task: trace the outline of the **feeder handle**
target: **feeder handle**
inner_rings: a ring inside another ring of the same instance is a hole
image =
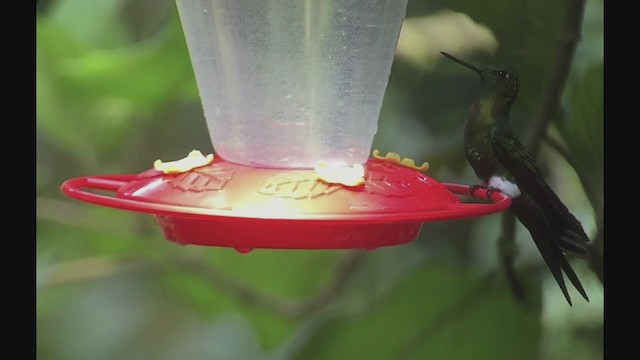
[[[110,196],[84,190],[86,189],[103,190],[117,193],[121,187],[136,179],[138,175],[130,174],[122,174],[120,175],[106,175],[82,177],[69,179],[62,184],[61,190],[70,197],[89,203],[132,211],[162,215],[171,215],[207,218],[212,215],[229,216],[223,212],[207,209],[140,201],[136,200]],[[387,214],[378,216],[370,214],[355,214],[344,220],[366,223],[375,218],[377,222],[418,221],[424,222],[429,221],[459,219],[491,214],[506,210],[511,204],[511,199],[505,194],[498,192],[491,193],[491,198],[487,198],[485,189],[478,189],[475,193],[476,197],[492,201],[489,203],[450,203],[446,209],[429,211],[428,213],[415,213],[409,217],[403,215],[399,217]],[[464,185],[449,183],[441,183],[453,194],[470,196],[468,185]],[[326,219],[318,215],[314,220],[321,220]],[[293,218],[288,220],[298,220]]]
[[[192,214],[205,216],[207,214],[200,214],[205,210],[196,208],[187,208],[174,205],[140,201],[110,196],[92,192],[85,191],[85,188],[115,192],[128,183],[136,179],[139,175],[129,174],[122,174],[118,175],[109,175],[89,176],[69,179],[62,184],[61,189],[65,194],[73,198],[86,202],[109,207],[144,213],[149,213],[157,215],[161,215]]]
[[[121,208],[135,210],[135,206],[138,202],[133,200],[123,199],[96,193],[84,191],[85,187],[86,188],[116,192],[123,186],[138,177],[134,174],[119,174],[115,175],[110,175],[92,176],[73,178],[66,181],[62,184],[61,189],[65,194],[73,198],[90,203],[116,208]],[[127,204],[134,207],[133,208],[126,206]]]
[[[490,204],[478,203],[466,203],[450,204],[448,208],[449,211],[454,211],[458,217],[477,216],[480,210],[485,214],[488,214],[503,211],[510,207],[512,201],[510,197],[500,192],[493,192],[490,197],[487,197],[487,190],[483,188],[478,188],[474,193],[475,197],[492,201]],[[448,190],[457,195],[462,195],[471,196],[470,191],[469,192],[470,186],[452,183],[442,183]]]
[[[117,191],[122,186],[135,179],[137,175],[127,174],[117,174],[115,175],[107,175],[84,177],[70,179],[64,182],[61,187],[63,191],[74,191],[81,187],[85,187],[102,190],[113,191]]]

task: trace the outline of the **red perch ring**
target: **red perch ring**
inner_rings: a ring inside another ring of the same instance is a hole
[[[424,222],[460,219],[486,215],[506,210],[512,202],[508,196],[495,191],[488,200],[483,189],[477,190],[476,195],[492,203],[464,203],[454,194],[469,195],[469,187],[464,185],[442,183],[411,168],[378,159],[370,159],[365,165],[365,181],[363,185],[355,187],[326,183],[318,179],[314,170],[254,168],[224,161],[218,157],[213,163],[181,174],[165,174],[152,169],[137,175],[106,175],[72,178],[63,183],[61,188],[64,193],[73,198],[98,205],[150,214],[154,216],[169,240],[182,244],[233,247],[242,253],[256,248],[291,249],[344,249],[355,248],[372,249],[411,242],[416,238]],[[87,191],[87,189],[112,191],[115,197]]]

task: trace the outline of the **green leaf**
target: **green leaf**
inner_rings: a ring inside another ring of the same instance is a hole
[[[266,249],[256,249],[246,254],[240,254],[232,249],[218,249],[208,252],[209,262],[226,274],[234,277],[252,287],[273,295],[277,294],[286,298],[297,299],[303,298],[317,290],[320,286],[328,281],[337,259],[345,253],[338,251],[282,251]],[[294,273],[297,276],[289,276]],[[304,268],[304,272],[299,271]]]
[[[126,32],[120,21],[120,13],[124,0],[99,1],[91,0],[58,0],[53,5],[49,16],[52,22],[58,25],[74,39],[87,46],[98,48],[103,48],[116,47],[122,44],[128,37]]]
[[[578,44],[575,55],[572,72],[582,72],[594,64],[601,63],[604,57],[604,34],[603,30],[604,26],[603,4],[603,0],[591,0],[586,2],[585,10],[581,32],[581,40]]]
[[[379,299],[364,313],[353,314],[327,323],[299,355],[300,359],[480,359],[535,359],[541,330],[539,318],[539,308],[532,309],[516,302],[506,286],[495,288],[483,278],[462,270],[434,264],[419,270],[406,277],[386,297]],[[539,291],[529,295],[539,299]]]
[[[93,162],[100,155],[116,147],[142,122],[155,116],[168,104],[182,98],[197,98],[197,90],[182,31],[176,15],[168,26],[155,37],[134,46],[124,46],[109,50],[91,48],[75,39],[71,33],[50,18],[44,18],[38,22],[37,35],[37,104],[38,127],[51,142],[86,162]]]
[[[153,321],[158,304],[162,299],[148,284],[144,278],[131,276],[113,278],[103,282],[98,282],[77,288],[73,297],[68,297],[66,306],[46,314],[38,313],[38,330],[47,336],[38,336],[38,351],[50,359],[109,359],[122,358],[122,352],[148,324]],[[48,296],[49,292],[45,292],[38,297],[38,307],[45,307],[52,297]]]
[[[235,360],[239,359],[254,360],[266,359],[256,334],[248,320],[239,314],[227,314],[216,318],[208,323],[195,325],[180,334],[180,341],[176,341],[171,347],[167,346],[165,354],[163,354],[162,359],[195,359]]]
[[[257,249],[247,254],[241,254],[231,249],[214,248],[209,250],[200,249],[199,253],[207,251],[210,265],[220,273],[241,285],[260,293],[287,302],[302,301],[312,295],[328,281],[334,267],[337,252],[327,251],[301,251],[289,252]],[[208,315],[235,312],[243,313],[255,328],[263,344],[267,347],[275,346],[288,336],[295,328],[295,322],[267,309],[256,307],[239,299],[237,295],[231,294],[222,286],[199,274],[181,271],[174,271],[166,276],[166,284],[175,290],[176,295]],[[176,247],[175,252],[187,251]]]

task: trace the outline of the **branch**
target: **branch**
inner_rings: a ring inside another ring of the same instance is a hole
[[[174,256],[164,260],[178,268],[207,279],[212,285],[221,289],[230,295],[249,305],[262,308],[288,318],[296,318],[305,316],[320,310],[331,304],[342,292],[350,276],[364,258],[366,251],[362,250],[355,250],[348,253],[339,260],[331,280],[317,291],[316,294],[300,301],[279,298],[266,294],[227,275],[201,260],[185,256]],[[136,257],[115,258],[108,256],[94,257],[61,263],[42,270],[42,279],[39,285],[40,288],[52,287],[99,279],[130,271],[156,271],[162,273],[170,270],[158,261],[150,258]]]
[[[551,120],[556,114],[570,71],[576,47],[579,40],[584,12],[585,0],[567,0],[565,18],[561,31],[556,58],[551,71],[551,79],[543,94],[539,112],[529,123],[528,130],[525,134],[524,143],[534,157],[538,152],[547,132],[547,128]],[[502,251],[501,255],[505,269],[513,291],[516,296],[524,294],[524,290],[515,276],[515,272],[512,265],[515,254],[508,254]],[[503,231],[498,241],[501,247],[515,244],[515,217],[504,216],[502,220]]]
[[[549,146],[567,161],[574,170],[580,181],[586,196],[595,213],[598,214],[598,209],[602,209],[602,202],[600,198],[600,193],[585,174],[587,173],[580,165],[573,155],[559,141],[547,135],[544,140]]]
[[[565,147],[556,140],[548,136],[545,139],[546,143],[560,155],[573,167],[584,190],[586,196],[595,213],[597,232],[590,247],[591,253],[591,259],[590,266],[592,270],[598,277],[602,284],[604,284],[603,255],[604,222],[603,213],[603,202],[600,196],[600,192],[595,187],[588,177],[585,175],[586,173],[574,157],[569,152]]]
[[[278,298],[265,294],[254,288],[241,283],[237,280],[222,273],[207,263],[185,258],[174,258],[170,261],[182,268],[208,279],[213,285],[222,289],[226,292],[249,305],[264,308],[288,318],[296,318],[305,316],[320,310],[332,303],[342,292],[346,283],[350,276],[364,258],[366,251],[362,250],[353,250],[340,259],[329,282],[318,290],[316,294],[301,301],[295,301]]]
[[[272,297],[239,282],[235,279],[224,274],[206,262],[191,257],[173,256],[167,259],[171,264],[207,279],[215,286],[219,287],[249,305],[260,307],[290,318],[301,317],[323,309],[341,294],[347,281],[352,273],[362,261],[367,251],[355,250],[345,255],[338,263],[331,279],[326,285],[317,291],[315,295],[301,301],[294,301]],[[48,287],[93,280],[97,278],[107,277],[134,269],[165,270],[159,263],[152,263],[152,259],[140,257],[115,258],[111,257],[94,257],[63,263],[44,270],[45,278],[39,286]],[[46,198],[37,198],[37,218],[86,229],[121,235],[135,235],[135,231],[130,223],[107,224],[99,217],[86,212],[82,205]]]
[[[326,307],[343,293],[346,284],[350,277],[363,261],[367,252],[366,250],[354,250],[349,253],[340,259],[336,267],[332,278],[329,283],[319,290],[316,295],[299,304],[295,310],[294,314],[299,317],[311,314]]]
[[[595,238],[591,247],[592,257],[590,264],[590,268],[596,275],[602,284],[604,284],[604,268],[603,259],[604,255],[603,253],[604,249],[603,248],[604,230],[603,223],[601,226],[599,223],[597,233]]]
[[[567,0],[565,12],[565,20],[561,29],[557,55],[551,71],[551,79],[543,94],[538,114],[530,121],[525,137],[524,142],[534,156],[538,153],[543,138],[549,123],[556,113],[568,78],[577,44],[581,37],[581,28],[583,19],[585,4],[585,0]]]

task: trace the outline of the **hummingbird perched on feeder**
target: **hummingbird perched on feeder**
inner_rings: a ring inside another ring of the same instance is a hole
[[[572,304],[563,276],[563,272],[582,296],[588,301],[588,297],[580,281],[566,258],[565,252],[584,258],[589,258],[588,238],[581,224],[571,213],[546,182],[533,157],[513,133],[509,123],[509,110],[518,94],[519,88],[518,76],[513,71],[497,67],[479,67],[456,58],[442,51],[444,56],[476,72],[481,80],[480,93],[472,105],[465,125],[464,140],[464,151],[467,159],[481,183],[470,188],[471,195],[481,187],[487,188],[488,196],[494,191],[499,191],[509,196],[512,200],[511,211],[528,230],[548,267],[570,305]]]

